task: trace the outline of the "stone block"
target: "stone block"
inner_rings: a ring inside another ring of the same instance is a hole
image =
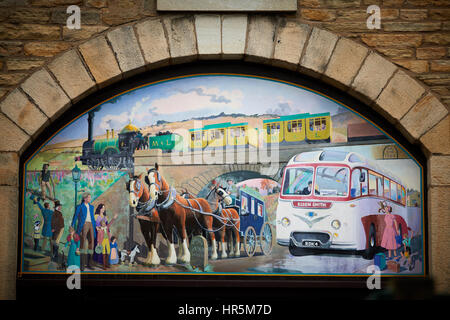
[[[450,187],[432,187],[428,189],[428,220],[429,226],[428,234],[430,262],[430,275],[434,281],[435,293],[440,294],[450,294],[450,254],[448,248],[448,244],[450,241],[450,221],[449,217],[450,209]]]
[[[107,29],[109,29],[105,26],[98,25],[96,26],[91,26],[87,25],[85,26],[84,26],[80,29],[69,29],[65,26],[64,25],[62,34],[64,42],[65,41],[74,41],[85,40],[90,38],[97,34],[102,32]]]
[[[164,32],[162,22],[158,19],[151,19],[135,25],[136,31],[139,43],[140,43],[145,60],[148,68],[158,67],[159,66],[168,65],[170,56],[168,45]]]
[[[30,143],[30,137],[15,124],[10,120],[4,116],[5,115],[0,114],[0,128],[2,128],[2,139],[0,139],[0,151],[4,151],[19,152]]]
[[[70,43],[62,42],[29,42],[24,45],[24,52],[26,55],[46,57],[53,57],[58,53],[68,49],[71,45]]]
[[[60,30],[59,26],[48,25],[32,24],[9,24],[3,24],[0,30],[0,40],[13,40],[17,39],[24,40],[34,40],[38,39],[45,40],[60,40]]]
[[[414,23],[401,21],[401,22],[395,21],[397,22],[386,22],[382,24],[383,30],[387,32],[420,32],[437,31],[441,29],[441,22],[416,22]]]
[[[332,21],[336,19],[336,12],[335,10],[323,9],[301,9],[300,16],[304,19],[314,21]]]
[[[390,34],[374,33],[369,33],[361,35],[361,40],[366,44],[371,47],[386,46],[386,47],[391,46],[400,46],[417,47],[422,44],[422,35],[420,34],[394,33],[396,34],[388,33]]]
[[[401,126],[401,130],[410,141],[417,140],[425,133],[444,118],[448,113],[447,108],[439,102],[439,100],[431,94],[429,92],[426,96],[419,100],[400,121]]]
[[[402,71],[399,71],[393,76],[376,101],[377,109],[392,123],[400,120],[425,92],[425,89],[415,80]]]
[[[333,84],[334,85],[343,89],[350,85],[360,67],[368,53],[368,49],[357,43],[348,39],[341,38],[337,43],[324,74],[324,80]],[[352,56],[352,60],[348,58]]]
[[[197,50],[194,23],[194,18],[190,16],[181,16],[177,17],[167,18],[163,20],[164,27],[167,33],[171,58],[173,63],[180,63],[189,62],[195,60],[197,56]]]
[[[208,15],[199,15],[195,16],[195,26],[197,42],[197,46],[200,59],[214,59],[220,57],[222,49],[221,48],[221,19],[220,15]]]
[[[0,255],[3,257],[0,260],[0,299],[15,299],[15,290],[17,266],[17,247],[18,213],[19,194],[16,187],[4,186],[0,186],[0,199],[2,202],[2,209],[0,215],[2,222],[0,226]]]
[[[416,49],[416,57],[419,59],[439,59],[445,57],[447,53],[447,48],[445,47],[422,47]]]
[[[321,75],[325,70],[327,66],[329,60],[337,42],[338,36],[328,31],[316,28],[313,28],[306,48],[303,56],[300,63],[301,70],[313,76],[317,77]]]
[[[310,26],[293,21],[282,20],[278,29],[272,64],[276,66],[285,67],[295,71],[299,63],[302,52],[311,28]]]
[[[25,93],[30,96],[43,112],[52,120],[65,111],[70,105],[70,100],[61,88],[45,69],[41,69],[30,76],[21,86]]]
[[[6,61],[6,64],[8,71],[27,71],[40,67],[44,64],[45,60],[27,59],[12,59]],[[0,64],[0,70],[1,68],[1,62]]]
[[[256,1],[252,0],[229,0],[225,1],[207,0],[157,0],[157,10],[162,11],[215,11],[213,12],[222,11],[274,11],[278,12],[295,11],[297,10],[297,0],[279,0],[275,1],[271,0],[260,0]]]
[[[275,36],[275,31],[277,22],[277,18],[266,16],[251,16],[249,19],[247,44],[246,51],[246,60],[250,61],[259,62],[267,62],[271,59],[274,48]]]
[[[31,136],[38,132],[38,130],[42,128],[49,119],[21,92],[17,89],[14,89],[0,104],[0,110],[6,115],[20,127]]]
[[[423,36],[423,43],[429,44],[442,45],[449,45],[450,43],[450,33],[446,32],[447,33],[425,33]]]
[[[223,16],[222,25],[222,44],[223,58],[238,59],[243,57],[245,52],[246,39],[247,31],[248,19],[247,15],[227,15],[229,14]]]
[[[432,155],[428,158],[428,186],[450,186],[450,156]]]
[[[432,72],[450,72],[450,61],[448,60],[432,60],[430,63],[430,68]]]
[[[95,82],[92,80],[77,53],[76,50],[72,49],[54,60],[48,65],[48,67],[72,101],[78,101],[95,90]]]
[[[139,72],[145,68],[145,62],[140,50],[139,45],[132,26],[124,26],[107,33],[107,37],[111,45],[124,76],[127,76],[135,74]]]
[[[80,45],[79,49],[92,75],[99,86],[102,87],[112,83],[121,78],[121,71],[117,63],[116,59],[112,50],[103,36],[101,36],[90,40]]]
[[[23,79],[27,75],[24,73],[0,73],[0,85],[10,86],[19,84]]]
[[[450,116],[447,116],[442,120],[435,126],[426,133],[420,138],[420,141],[427,152],[432,153],[450,155]]]
[[[19,166],[19,157],[17,153],[13,152],[0,152],[0,185],[18,186]]]
[[[351,93],[361,99],[365,102],[371,104],[372,101],[376,99],[387,82],[397,68],[390,62],[379,55],[372,52],[367,57],[358,73],[354,79],[351,86],[353,90]]]
[[[393,60],[394,63],[403,67],[415,73],[424,73],[429,71],[429,66],[428,61],[422,60],[414,60],[402,59],[400,60]]]

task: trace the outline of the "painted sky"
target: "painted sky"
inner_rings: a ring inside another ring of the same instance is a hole
[[[198,76],[167,81],[143,87],[117,97],[101,105],[95,115],[94,126],[94,135],[104,134],[107,128],[119,131],[130,121],[139,128],[154,124],[159,120],[172,121],[188,120],[192,118],[216,115],[222,112],[227,114],[240,113],[248,115],[261,114],[287,115],[301,113],[315,113],[328,112],[335,114],[343,110],[338,104],[315,93],[294,86],[271,80],[236,76]],[[75,139],[87,138],[87,115],[84,115],[58,134],[50,143],[55,143]]]

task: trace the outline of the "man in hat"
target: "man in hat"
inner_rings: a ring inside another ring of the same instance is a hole
[[[83,271],[86,264],[89,269],[93,269],[91,260],[94,249],[94,241],[96,237],[96,228],[94,228],[95,219],[94,216],[94,206],[90,203],[91,199],[91,195],[88,193],[84,193],[82,203],[77,206],[71,225],[76,231],[76,232],[80,237],[81,264],[79,268]],[[86,250],[86,240],[88,243],[88,247]]]
[[[43,219],[42,233],[43,243],[41,250],[45,251],[47,244],[47,242],[51,242],[52,233],[51,230],[51,224],[52,218],[54,211],[50,210],[50,206],[48,202],[45,202],[43,207],[34,196],[31,196],[31,200],[32,199],[34,204],[37,204],[41,212]],[[50,251],[51,253],[51,249],[50,247]]]
[[[48,196],[53,199],[53,195],[52,188],[53,182],[49,169],[49,164],[44,164],[39,178],[40,182],[42,198],[46,200],[47,193],[48,191]]]
[[[64,220],[63,216],[61,212],[61,205],[60,201],[56,200],[54,204],[54,208],[55,208],[52,218],[51,224],[52,232],[52,248],[53,252],[52,257],[56,263],[58,259],[59,243],[64,230]]]

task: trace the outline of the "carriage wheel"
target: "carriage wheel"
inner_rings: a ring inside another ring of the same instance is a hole
[[[257,235],[255,229],[251,226],[249,226],[246,230],[244,238],[244,249],[248,257],[252,257],[254,254],[256,250],[257,242]]]
[[[273,235],[272,226],[267,222],[265,222],[262,227],[261,229],[260,240],[260,244],[261,250],[264,254],[265,255],[270,255],[272,250],[273,244]]]

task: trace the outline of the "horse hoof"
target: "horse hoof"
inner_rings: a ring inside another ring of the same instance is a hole
[[[212,255],[211,258],[211,260],[217,260],[218,256],[217,258],[217,255]]]

